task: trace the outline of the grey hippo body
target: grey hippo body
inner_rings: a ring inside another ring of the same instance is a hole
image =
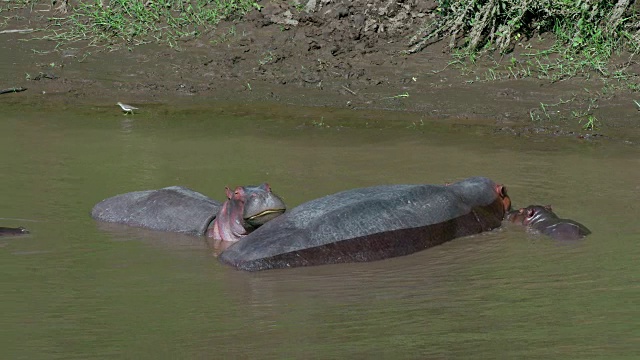
[[[263,223],[281,214],[286,208],[283,201],[271,191],[267,183],[257,186],[239,186],[233,192],[227,188],[227,200],[222,204],[200,193],[181,186],[173,186],[155,190],[136,191],[115,196],[104,200],[95,205],[91,212],[93,218],[100,221],[118,223],[160,231],[175,232],[199,236],[206,235],[222,241],[236,241],[245,236]]]
[[[307,202],[272,220],[231,246],[218,257],[224,263],[248,271],[337,263],[371,261],[410,254],[445,242],[455,238],[480,233],[500,226],[506,212],[510,209],[511,203],[504,187],[495,183],[488,178],[474,177],[449,185],[390,185],[348,190]]]
[[[570,219],[563,219],[558,217],[552,210],[551,206],[531,205],[530,206],[509,212],[507,215],[507,220],[527,227],[557,240],[575,240],[580,239],[592,233],[587,227],[580,223]]]

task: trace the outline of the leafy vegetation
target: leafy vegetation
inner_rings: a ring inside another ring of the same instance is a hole
[[[432,43],[448,38],[455,60],[451,62],[470,74],[468,63],[474,63],[481,56],[498,52],[502,61],[507,55],[508,62],[496,61],[483,76],[478,76],[470,82],[533,77],[554,82],[577,76],[590,77],[594,74],[605,81],[600,97],[617,89],[640,91],[639,74],[629,73],[626,69],[640,51],[640,18],[633,8],[633,2],[629,0],[606,1],[602,0],[544,0],[540,1],[518,0],[441,0],[437,10],[438,16],[431,20],[411,39],[409,53],[416,53]],[[535,50],[523,45],[524,40],[530,40],[543,34],[552,34],[549,49]],[[590,105],[587,110],[574,112],[574,116],[586,124],[584,129],[594,129],[599,122],[591,113],[595,106]],[[628,62],[614,67],[611,63],[612,55],[624,53],[630,57]],[[549,117],[542,104],[543,117]],[[517,56],[509,54],[519,47]]]
[[[630,0],[607,1],[581,0],[576,1],[562,0],[545,0],[539,1],[517,0],[440,0],[438,10],[439,16],[426,24],[412,40],[413,45],[410,52],[417,52],[431,42],[450,36],[450,45],[464,48],[470,51],[475,51],[485,48],[495,48],[505,52],[522,38],[529,38],[535,34],[551,31],[558,37],[559,42],[573,49],[583,49],[596,45],[608,47],[625,44],[637,48],[640,37],[639,27],[640,22],[636,14],[627,14],[632,11]]]
[[[554,81],[591,71],[603,76],[608,77],[623,73],[618,69],[610,70],[607,63],[615,52],[626,51],[631,54],[640,53],[640,16],[634,12],[630,0],[606,1],[570,0],[547,0],[539,1],[517,0],[464,0],[458,1],[442,0],[438,9],[439,16],[429,22],[412,38],[409,53],[418,52],[429,44],[449,37],[449,43],[458,58],[466,58],[473,62],[483,50],[497,50],[503,55],[512,51],[521,41],[545,33],[552,33],[556,39],[548,50],[525,52],[524,57],[530,58],[530,62],[512,58],[510,69],[520,71],[511,75],[531,75],[531,69],[535,68],[538,74]]]

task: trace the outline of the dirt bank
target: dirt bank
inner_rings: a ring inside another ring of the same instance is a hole
[[[3,73],[0,88],[24,87],[29,89],[21,93],[0,95],[1,102],[59,102],[71,105],[79,103],[110,104],[120,101],[141,105],[156,102],[176,102],[195,98],[214,101],[276,102],[297,105],[382,109],[423,113],[425,119],[447,119],[454,122],[482,124],[494,127],[495,131],[513,135],[585,137],[589,139],[610,138],[636,143],[640,137],[638,129],[638,108],[633,101],[636,94],[627,89],[611,87],[604,95],[602,80],[597,77],[580,77],[551,82],[524,70],[525,56],[532,49],[548,47],[549,40],[534,38],[518,45],[508,57],[514,67],[500,66],[488,57],[470,66],[453,61],[447,41],[432,44],[417,54],[407,55],[402,52],[410,47],[409,40],[424,21],[434,16],[436,1],[353,1],[309,0],[296,5],[289,2],[261,2],[263,9],[249,13],[243,20],[223,22],[215,32],[181,42],[179,51],[158,45],[148,45],[111,51],[82,44],[56,49],[53,42],[30,40],[38,34],[0,33],[0,69]],[[22,17],[10,18],[1,30],[40,28],[39,17],[51,9],[39,8],[32,11],[22,9]],[[596,129],[583,129],[588,113],[598,120]],[[640,74],[640,65],[627,61],[630,70]]]

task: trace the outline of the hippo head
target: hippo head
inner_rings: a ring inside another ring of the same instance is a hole
[[[213,226],[207,232],[207,236],[218,240],[227,241],[237,241],[250,233],[256,228],[273,219],[283,213],[287,209],[282,199],[272,192],[270,186],[266,183],[259,186],[237,186],[234,191],[227,187],[226,190],[227,199],[213,222]]]
[[[280,215],[285,212],[286,206],[281,198],[272,192],[269,184],[265,183],[253,188],[249,186],[236,188],[233,196],[242,198],[244,202],[243,217],[244,221],[249,225],[253,227],[258,227]],[[227,193],[229,200],[229,188]]]
[[[557,240],[575,240],[580,239],[592,232],[582,224],[570,219],[561,219],[553,212],[551,206],[531,205],[530,206],[509,212],[506,219],[516,224],[517,223],[551,237]]]
[[[531,226],[539,222],[544,220],[553,218],[557,218],[550,205],[543,206],[541,205],[530,205],[530,206],[516,210],[508,212],[506,218],[510,221],[514,223],[518,223],[525,226]]]
[[[511,209],[512,204],[510,198],[507,193],[507,187],[501,184],[497,184],[486,178],[478,178],[474,181],[469,182],[469,179],[456,183],[445,183],[444,186],[454,186],[473,187],[477,190],[471,190],[469,189],[464,192],[457,191],[460,194],[465,194],[469,193],[476,194],[479,192],[488,195],[494,201],[502,207],[502,212],[499,216],[504,217]],[[494,194],[489,193],[493,190]],[[464,201],[470,201],[469,199]]]

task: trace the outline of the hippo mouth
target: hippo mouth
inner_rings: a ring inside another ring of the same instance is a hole
[[[514,223],[518,222],[522,222],[524,217],[523,210],[524,209],[519,209],[517,210],[512,210],[507,212],[505,216],[506,220]]]
[[[253,226],[260,226],[284,213],[286,209],[268,209],[247,218],[244,220]]]

